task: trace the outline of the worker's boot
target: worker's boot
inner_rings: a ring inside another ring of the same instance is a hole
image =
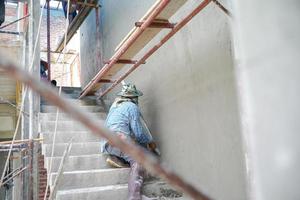
[[[134,161],[130,163],[131,167],[128,184],[129,194],[129,200],[142,200],[142,198],[141,191],[144,179],[144,174],[145,172],[142,166],[136,162]]]
[[[117,157],[112,155],[109,155],[106,160],[106,162],[112,166],[112,167],[121,168],[125,168],[129,167],[129,165]]]

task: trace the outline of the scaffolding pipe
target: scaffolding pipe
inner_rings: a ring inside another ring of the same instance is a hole
[[[128,76],[128,75],[142,64],[155,52],[164,44],[174,35],[183,27],[195,16],[208,5],[211,1],[212,0],[204,0],[201,4],[194,9],[191,13],[184,18],[177,24],[175,26],[162,40],[148,51],[139,61],[130,68],[126,72],[125,74],[120,76],[112,85],[99,95],[101,97],[105,95],[109,92],[117,85]]]
[[[159,176],[164,179],[179,190],[185,193],[194,199],[199,200],[208,200],[209,198],[203,193],[190,184],[185,181],[171,170],[161,165],[157,158],[149,153],[145,152],[143,148],[137,145],[121,139],[110,131],[105,128],[103,124],[97,120],[93,118],[79,108],[70,103],[66,100],[58,95],[56,90],[49,85],[38,80],[38,79],[16,65],[0,54],[1,59],[0,62],[0,68],[4,69],[7,74],[17,80],[22,82],[30,87],[34,91],[42,96],[54,105],[58,107],[63,111],[71,116],[76,120],[80,122],[88,128],[94,133],[110,142],[114,146],[118,148],[123,152],[133,157],[136,161],[140,163],[150,172]]]
[[[10,176],[18,171],[22,169],[22,166],[21,166],[17,168],[5,176],[4,179],[8,178]]]
[[[14,140],[14,144],[23,143],[27,143],[31,141],[32,139],[25,139],[23,140]],[[10,144],[13,142],[11,141],[2,141],[4,142],[0,142],[0,146],[2,144]],[[38,142],[42,141],[44,139],[42,138],[39,138],[35,139],[34,138],[33,141]]]
[[[95,9],[95,16],[96,20],[95,18],[96,24],[96,64],[99,68],[101,63],[102,66],[101,52],[100,37],[101,37],[100,30],[100,24],[99,9],[97,6]]]
[[[0,27],[0,29],[2,29],[11,25],[26,18],[30,16],[30,14],[28,14],[24,16],[23,17],[11,22]]]
[[[50,0],[47,0],[47,54],[48,70],[48,79],[50,82],[51,78],[51,57],[50,52],[51,54],[50,41]]]
[[[32,140],[29,143],[29,158],[28,156],[29,160],[29,199],[33,199],[34,193],[34,179],[33,170],[34,158],[33,160],[34,156],[34,144]]]
[[[11,152],[19,152],[22,150],[18,148],[13,148],[12,147]],[[8,152],[11,150],[9,149],[0,149],[0,152]],[[0,182],[0,184],[1,184],[1,183]]]
[[[69,157],[69,156],[72,146],[73,138],[75,137],[72,137],[67,146],[64,152],[60,163],[59,166],[57,173],[57,175],[54,182],[52,186],[52,192],[51,190],[50,195],[48,199],[49,200],[55,200],[58,187],[63,177],[62,176],[64,172],[64,168],[65,164],[67,161]]]
[[[29,167],[25,167],[19,171],[11,177],[3,182],[2,184],[1,182],[0,188],[12,179],[19,175],[20,174]]]
[[[13,107],[17,110],[22,113],[26,116],[28,117],[29,115],[30,114],[24,111],[20,110],[20,108],[8,100],[7,100],[2,97],[0,97],[0,104],[3,103],[5,103]],[[1,145],[1,141],[0,143]]]
[[[90,12],[93,8],[88,6],[84,6],[80,9],[79,13],[76,16],[72,21],[69,26],[67,31],[63,34],[66,35],[67,35],[67,40],[66,45],[70,41],[81,25],[85,19],[89,14]],[[66,46],[64,40],[65,37],[63,37],[59,42],[58,46],[57,46],[55,51],[58,53],[62,51],[65,47],[63,46]],[[96,0],[92,0],[90,3],[96,2]],[[86,1],[88,0],[84,0]],[[73,0],[72,1],[73,3]]]
[[[14,144],[13,143],[12,148],[19,149],[27,148],[27,144],[23,143],[19,144]],[[9,150],[10,147],[11,149],[11,145],[9,144],[3,144],[5,145],[0,145],[0,149],[4,149]]]
[[[17,35],[21,35],[21,32],[10,31],[6,31],[0,30],[0,33],[9,34]]]
[[[144,22],[133,34],[118,50],[114,56],[112,58],[110,63],[105,65],[97,74],[87,85],[84,89],[79,98],[81,98],[87,95],[94,85],[100,80],[101,76],[107,72],[120,58],[129,48],[138,38],[149,26],[168,4],[171,0],[161,0],[161,1],[149,16]]]

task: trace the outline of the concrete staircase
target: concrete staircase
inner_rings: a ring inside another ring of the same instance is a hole
[[[63,113],[59,115],[54,156],[52,159],[52,165],[51,172],[49,166],[51,157],[53,134],[55,125],[56,111],[55,107],[47,104],[47,102],[42,101],[41,113],[39,115],[39,121],[41,137],[43,137],[42,151],[45,161],[45,167],[50,175],[50,187],[52,187],[55,180],[61,159],[69,141],[74,135],[72,147],[67,161],[64,168],[64,173],[58,188],[56,199],[61,200],[122,200],[126,200],[128,193],[127,183],[129,172],[129,168],[115,169],[107,165],[105,161],[105,156],[100,153],[100,138],[92,134],[89,130],[70,118],[69,116]],[[106,109],[105,105],[98,102],[92,98],[87,98],[83,100],[77,100],[81,88],[63,88],[63,91],[69,95],[70,99],[70,103],[80,106],[88,112],[91,116],[96,118],[100,121],[104,121],[106,116]],[[161,181],[153,179],[146,182],[143,193],[152,199],[167,199],[174,198],[178,199],[181,195],[175,191],[168,185]]]

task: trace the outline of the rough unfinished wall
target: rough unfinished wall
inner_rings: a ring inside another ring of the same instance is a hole
[[[148,60],[146,64],[134,72],[126,81],[135,83],[145,94],[140,100],[141,107],[150,128],[158,142],[162,152],[162,159],[178,173],[216,199],[229,200],[241,200],[246,199],[246,179],[241,137],[240,132],[237,101],[235,86],[233,64],[229,26],[227,17],[213,4],[211,4],[152,57]],[[102,2],[101,15],[103,30],[103,43],[104,59],[108,60],[114,52],[115,48],[131,29],[136,21],[140,19],[153,4],[155,0],[111,0]],[[201,2],[192,0],[171,20],[176,22],[178,18]],[[115,94],[116,90],[111,93]]]

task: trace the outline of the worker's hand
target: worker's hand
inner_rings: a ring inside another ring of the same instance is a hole
[[[127,140],[127,136],[125,134],[121,133],[117,133],[118,137],[123,140],[126,141]]]
[[[157,147],[156,143],[154,142],[149,143],[147,145],[147,149],[150,151],[152,151],[156,149]]]
[[[158,156],[160,156],[160,152],[155,142],[150,142],[152,143],[147,144],[147,149],[151,152]]]

